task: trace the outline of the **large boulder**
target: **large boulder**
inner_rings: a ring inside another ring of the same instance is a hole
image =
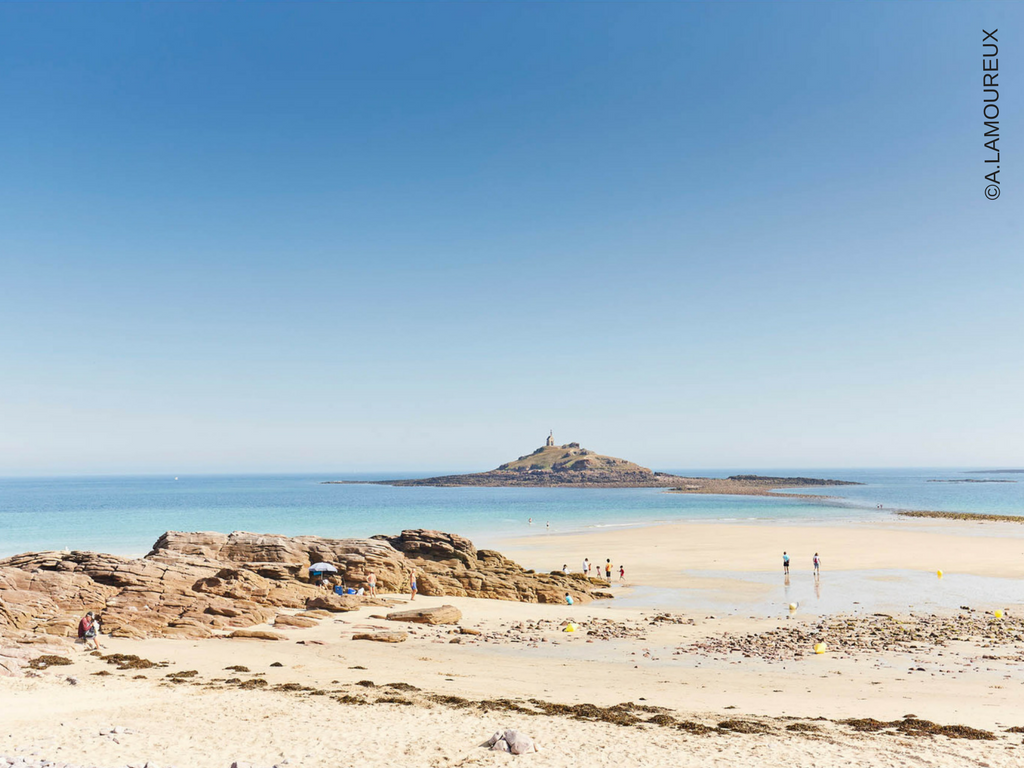
[[[287,640],[288,638],[283,634],[269,630],[264,630],[240,629],[232,632],[228,637],[234,639],[255,639],[275,641]]]
[[[355,596],[344,596],[332,593],[313,597],[308,599],[305,606],[307,610],[325,610],[333,612],[348,612],[358,610],[362,605],[361,601]]]
[[[370,632],[355,633],[352,637],[353,640],[366,640],[379,642],[392,643],[404,642],[408,637],[407,633],[399,631],[374,631]]]
[[[405,621],[432,625],[443,624],[456,624],[462,619],[461,611],[454,606],[448,605],[393,612],[386,615],[388,621]]]

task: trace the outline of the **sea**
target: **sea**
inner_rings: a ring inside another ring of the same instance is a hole
[[[310,475],[193,475],[0,478],[0,557],[27,551],[77,549],[133,556],[146,554],[163,531],[243,531],[333,537],[361,537],[422,527],[459,533],[483,547],[510,537],[584,531],[665,522],[770,522],[780,524],[821,524],[891,520],[894,510],[928,510],[1024,515],[1024,473],[976,474],[967,469],[738,469],[722,470],[664,469],[678,475],[727,477],[736,474],[825,477],[863,483],[810,490],[830,495],[828,499],[800,499],[782,492],[770,497],[673,494],[660,489],[489,488],[396,487],[358,483],[326,484],[329,480],[364,481],[416,476],[403,473]],[[1003,482],[947,482],[964,480],[1007,481]]]

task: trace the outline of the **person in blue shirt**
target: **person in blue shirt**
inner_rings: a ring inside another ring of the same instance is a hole
[[[783,562],[784,574],[788,575],[790,571],[790,559],[787,553],[784,550],[783,557]]]
[[[573,605],[574,603],[572,596],[568,593],[566,593],[565,596],[565,600],[567,605]]]

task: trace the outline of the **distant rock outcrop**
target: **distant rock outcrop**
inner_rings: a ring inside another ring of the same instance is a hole
[[[208,637],[220,630],[243,629],[272,621],[281,608],[345,611],[364,605],[392,605],[391,601],[360,596],[330,594],[307,582],[310,565],[322,561],[335,565],[347,587],[366,587],[368,573],[374,572],[379,592],[404,592],[412,572],[416,571],[419,594],[431,596],[464,596],[547,603],[561,602],[567,592],[577,601],[590,601],[594,584],[580,576],[530,573],[495,551],[477,550],[467,538],[435,531],[408,530],[397,536],[380,536],[367,539],[330,539],[310,536],[292,537],[246,533],[164,533],[144,558],[134,559],[92,552],[51,552],[27,553],[0,560],[0,635],[26,640],[39,634],[74,638],[80,616],[89,609],[101,615],[103,631],[119,637]]]
[[[591,487],[624,488],[661,487],[679,492],[697,492],[736,495],[767,495],[771,490],[786,487],[841,485],[856,485],[850,482],[799,477],[791,478],[744,475],[727,478],[692,478],[657,472],[624,459],[598,454],[573,442],[556,447],[550,437],[548,443],[531,453],[486,472],[425,478],[372,481],[372,485],[457,487],[466,486],[505,487]],[[326,481],[326,484],[348,484],[354,481]]]
[[[483,486],[504,487],[508,486],[587,487],[669,487],[679,483],[683,478],[657,472],[623,459],[597,454],[574,442],[559,446],[546,445],[527,455],[506,463],[488,472],[417,479],[377,481],[377,484],[400,486]]]

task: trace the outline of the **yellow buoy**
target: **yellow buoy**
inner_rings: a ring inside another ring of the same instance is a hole
[[[994,618],[999,619],[1003,618],[1004,613],[1002,609],[998,609],[994,611]]]
[[[814,645],[814,650],[816,654],[824,654],[827,650],[827,646],[823,641]]]
[[[942,578],[943,576],[943,571],[941,570],[937,570],[937,576],[938,578]]]

